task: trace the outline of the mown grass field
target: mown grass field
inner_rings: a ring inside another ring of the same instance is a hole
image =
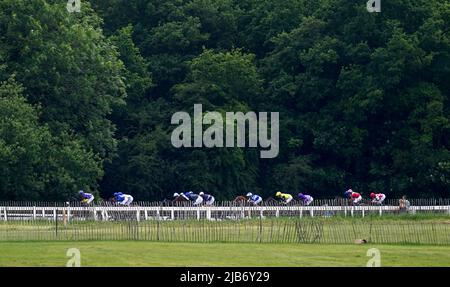
[[[450,245],[450,216],[443,216],[422,215],[414,216],[349,218],[284,218],[232,220],[219,221],[193,220],[159,221],[152,220],[139,222],[133,221],[113,222],[89,221],[72,221],[66,225],[47,220],[0,222],[0,241],[54,241],[58,240],[67,241],[96,240],[104,241],[115,240],[192,243],[311,243],[334,244],[351,244],[357,239],[365,239],[374,244],[407,244]]]
[[[84,241],[82,242],[0,242],[0,266],[65,266],[68,259],[66,253],[69,248],[79,248],[81,255],[81,266],[162,266],[166,267],[177,266],[201,267],[206,266],[291,266],[295,267],[308,266],[366,266],[367,262],[371,257],[367,255],[367,249],[372,248],[379,248],[381,256],[381,266],[450,266],[450,246],[410,245],[403,246],[397,245],[380,245],[366,244],[362,245],[350,244],[346,245],[290,244],[210,243],[206,244],[198,243],[170,243],[123,241]]]

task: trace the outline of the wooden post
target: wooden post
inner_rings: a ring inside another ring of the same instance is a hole
[[[36,220],[36,206],[33,206],[33,220]]]
[[[171,209],[171,219],[174,220],[175,218],[175,214],[173,206]]]

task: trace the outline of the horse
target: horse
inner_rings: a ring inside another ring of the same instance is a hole
[[[178,196],[173,200],[171,201],[172,205],[179,206],[184,206],[189,205],[187,204],[191,201],[187,199],[183,196]]]
[[[241,205],[246,205],[247,202],[248,204],[248,201],[246,197],[244,196],[238,196],[233,200],[233,204],[234,203]]]

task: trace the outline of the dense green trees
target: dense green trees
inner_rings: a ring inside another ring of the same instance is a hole
[[[42,118],[57,133],[72,132],[91,149],[103,159],[110,157],[115,151],[114,127],[106,117],[117,106],[124,104],[125,87],[123,81],[123,64],[118,59],[117,49],[103,36],[100,26],[101,21],[87,5],[83,5],[82,15],[67,12],[65,4],[60,1],[39,0],[35,1],[16,0],[5,0],[0,3],[0,33],[1,48],[6,64],[5,74],[15,74],[17,80],[25,87],[25,94],[30,103],[43,105]]]
[[[87,5],[83,6],[83,14],[68,13],[65,4],[60,1],[44,1],[6,0],[0,2],[0,60],[4,67],[0,71],[0,80],[6,80],[13,74],[23,89],[22,94],[28,103],[40,106],[39,119],[29,119],[27,124],[32,131],[37,120],[45,125],[45,131],[37,130],[38,135],[29,139],[41,142],[39,146],[28,143],[38,150],[24,147],[30,158],[30,168],[22,171],[28,180],[24,180],[13,172],[17,167],[12,162],[1,167],[9,173],[1,174],[2,179],[8,183],[1,187],[1,197],[10,199],[43,198],[65,198],[69,194],[73,194],[79,188],[97,190],[99,181],[103,174],[103,161],[110,160],[116,152],[116,140],[113,136],[115,127],[108,118],[112,110],[124,104],[125,88],[123,80],[124,69],[123,64],[119,59],[117,50],[102,33],[100,26],[101,21]],[[55,154],[40,154],[39,148],[54,144]],[[39,171],[35,171],[34,163],[39,164]],[[47,143],[38,137],[46,138]],[[47,137],[41,133],[50,133]]]
[[[366,1],[325,0],[83,0],[82,13],[67,13],[64,1],[50,0],[3,0],[0,5],[0,115],[2,122],[0,128],[0,197],[12,199],[62,199],[82,188],[98,191],[105,197],[118,190],[130,193],[137,199],[154,200],[169,197],[174,192],[190,190],[211,192],[220,200],[250,191],[268,196],[277,190],[294,193],[305,192],[318,197],[340,195],[349,186],[365,194],[374,191],[394,196],[405,194],[412,196],[450,196],[450,83],[450,3],[446,0],[393,0],[383,4],[382,13],[368,13],[365,8]],[[170,117],[177,111],[191,112],[194,103],[203,103],[204,110],[225,111],[274,111],[280,113],[280,155],[274,159],[259,159],[258,151],[250,148],[176,149],[170,144]]]
[[[61,134],[57,137],[53,136],[51,131],[47,124],[40,123],[39,115],[42,111],[40,107],[34,107],[27,103],[22,94],[24,89],[11,78],[0,84],[0,166],[1,173],[0,182],[0,195],[4,198],[20,200],[52,200],[56,199],[61,200],[71,197],[74,191],[81,187],[88,189],[96,189],[96,182],[103,173],[99,158],[92,152],[85,149],[82,142],[72,135],[68,134]]]

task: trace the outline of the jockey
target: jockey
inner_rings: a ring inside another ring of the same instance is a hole
[[[212,206],[215,200],[215,199],[212,195],[208,194],[203,193],[205,192],[200,192],[199,195],[203,198],[203,202],[204,201],[206,205],[211,206]]]
[[[133,197],[131,195],[120,193],[122,192],[117,192],[113,194],[116,201],[117,202],[120,204],[128,206],[133,202]]]
[[[255,195],[249,192],[250,193],[247,193],[246,197],[248,198],[248,202],[253,204],[254,205],[258,205],[261,201],[262,203],[262,197],[258,195]]]
[[[372,192],[370,195],[370,196],[372,199],[372,203],[380,205],[382,205],[385,199],[386,199],[386,195],[381,193],[376,194]]]
[[[313,197],[309,195],[304,195],[306,194],[299,193],[298,196],[301,201],[302,199],[303,205],[307,206],[311,204],[313,200]]]
[[[174,193],[173,197],[176,198],[180,197],[180,196],[187,200],[188,202],[189,200],[189,199],[184,193],[178,194],[180,193]]]
[[[94,196],[92,194],[84,192],[83,190],[80,190],[79,193],[82,199],[81,202],[86,204],[90,204],[94,199]]]
[[[278,191],[275,196],[278,198],[279,198],[286,204],[288,204],[293,199],[292,195],[288,194],[282,193],[279,191]]]
[[[359,193],[355,192],[351,189],[348,189],[344,194],[345,197],[351,199],[352,203],[352,204],[356,204],[360,202],[362,200],[362,196]]]
[[[202,203],[203,201],[203,197],[199,196],[201,195],[196,194],[191,191],[188,192],[184,194],[189,200],[193,202],[193,205],[198,205]]]
[[[352,193],[353,193],[353,190],[352,189],[348,189],[345,193],[344,191],[344,197],[346,198],[350,198]]]

